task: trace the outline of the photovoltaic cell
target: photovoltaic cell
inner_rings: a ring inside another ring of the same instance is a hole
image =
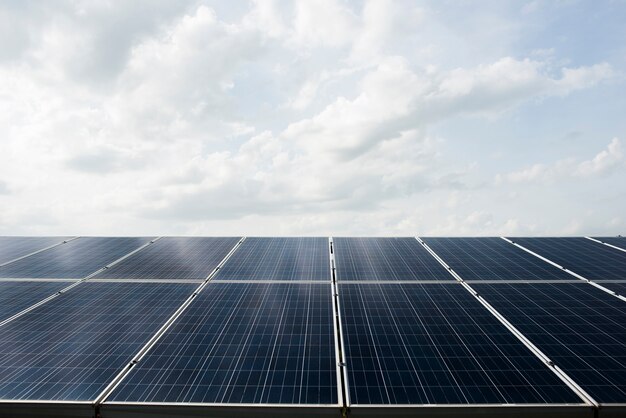
[[[184,237],[168,237],[160,239],[153,244],[94,277],[96,279],[173,279],[202,280],[206,278],[239,241],[239,237],[212,237],[202,238],[196,237],[192,238]]]
[[[427,250],[414,238],[333,238],[334,246],[337,280],[364,280],[387,281],[410,280],[438,280],[451,281],[455,280]]]
[[[28,257],[7,265],[0,267],[0,277],[5,278],[56,278],[79,279],[88,275],[136,249],[150,240],[146,238],[103,238],[87,237],[73,240],[37,254]]]
[[[626,237],[620,237],[593,237],[596,239],[606,243],[612,245],[619,247],[623,249],[626,249]]]
[[[213,280],[304,280],[331,281],[329,254],[329,243],[328,238],[269,238],[251,237],[246,239],[240,247],[220,270]]]
[[[267,404],[334,404],[338,402],[330,284],[314,283],[228,283],[209,283],[163,336],[122,382],[112,394],[108,401],[238,404],[242,403]]]
[[[469,404],[582,403],[572,391],[465,289],[459,284],[402,284],[386,283],[382,284],[340,284],[339,291],[350,400],[352,405],[423,404]]]
[[[577,280],[573,276],[550,264],[497,237],[490,237],[486,238],[422,238],[428,246],[465,280]]]
[[[0,237],[0,264],[2,264],[31,253],[61,242],[68,237]]]
[[[578,237],[568,237],[566,238],[511,238],[511,240],[540,255],[590,280],[626,280],[626,253],[587,239]]]
[[[52,282],[0,281],[0,322],[12,316],[52,295],[62,289],[72,284],[74,282]]]
[[[535,283],[495,284],[475,284],[471,286],[553,361],[598,402],[605,403],[626,403],[626,303],[619,299],[583,282],[577,283],[539,284]]]
[[[0,327],[0,400],[19,400],[92,401],[111,381],[195,289],[196,284],[172,283],[127,283],[85,282],[52,300]]]

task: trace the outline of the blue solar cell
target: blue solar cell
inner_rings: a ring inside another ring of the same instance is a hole
[[[169,237],[160,239],[153,244],[94,277],[96,279],[170,279],[201,280],[206,278],[217,266],[238,242],[240,238],[233,237],[221,238],[216,237],[204,238]]]
[[[194,290],[196,284],[172,283],[128,283],[84,282],[65,293],[0,327],[0,400],[15,400],[93,401]]]
[[[626,237],[622,237],[621,236],[617,237],[595,237],[595,239],[599,240],[606,243],[626,250]]]
[[[626,253],[584,238],[575,238],[511,238],[511,240],[540,255],[590,280],[626,280]]]
[[[540,283],[490,284],[473,284],[472,287],[550,358],[587,392],[600,403],[626,403],[626,303],[619,299],[583,282],[551,284]]]
[[[328,238],[262,238],[252,237],[246,239],[241,246],[225,264],[214,278],[214,280],[306,280],[327,281],[331,279],[329,256],[329,243]]]
[[[42,252],[0,267],[0,277],[5,278],[59,278],[76,279],[85,277],[112,262],[136,249],[150,240],[146,238],[89,238],[76,239]]]
[[[0,281],[0,321],[4,320],[50,296],[74,282],[44,282],[14,281]]]
[[[333,238],[334,245],[336,272],[338,280],[367,280],[384,281],[413,280],[436,280],[451,281],[455,280],[427,250],[414,238]]]
[[[334,404],[338,402],[331,288],[331,284],[313,283],[228,283],[209,283],[163,336],[111,395],[109,401],[142,402],[257,404]]]
[[[43,249],[52,245],[60,243],[68,237],[0,237],[0,265],[15,259]]]
[[[581,403],[580,399],[459,283],[439,284],[360,284],[340,284],[339,291],[350,400],[353,405],[424,404],[474,404]]]
[[[547,263],[500,238],[491,237],[487,238],[423,238],[429,247],[465,280],[577,280],[573,276]]]

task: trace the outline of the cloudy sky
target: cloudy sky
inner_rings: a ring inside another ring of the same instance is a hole
[[[167,235],[519,235],[626,234],[626,1],[357,1],[323,0],[297,2],[261,1],[4,1],[0,5],[0,234]]]

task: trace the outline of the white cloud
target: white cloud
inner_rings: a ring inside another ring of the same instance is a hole
[[[568,178],[575,179],[583,179],[598,176],[605,175],[617,169],[622,169],[626,168],[623,155],[621,141],[617,138],[613,138],[606,148],[589,160],[579,161],[573,158],[557,161],[551,164],[535,164],[524,169],[497,176],[495,181],[499,184],[504,182],[511,183],[526,183],[530,182],[549,183]]]
[[[291,6],[276,2],[255,1],[247,11],[219,13],[230,6],[210,7],[200,2],[101,3],[75,2],[1,10],[0,23],[9,23],[15,39],[1,39],[0,64],[0,225],[0,232],[67,233],[236,233],[334,233],[339,231],[405,234],[412,229],[461,235],[479,231],[511,232],[532,230],[523,214],[504,214],[482,206],[496,194],[483,160],[451,158],[450,150],[474,146],[468,139],[446,140],[437,126],[470,115],[482,122],[515,116],[520,104],[537,104],[549,96],[567,101],[567,95],[614,79],[619,70],[607,63],[554,67],[558,48],[532,48],[550,50],[550,56],[519,54],[477,57],[468,62],[455,59],[456,52],[439,61],[428,51],[457,51],[460,35],[439,20],[437,13],[406,3],[373,1],[357,4],[327,0]],[[623,167],[621,144],[616,138],[605,150],[587,161],[574,155],[571,160],[535,166],[501,176],[501,182],[556,181],[568,177],[597,178]]]

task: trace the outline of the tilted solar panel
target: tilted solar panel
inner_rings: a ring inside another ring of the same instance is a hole
[[[578,237],[565,238],[511,238],[511,240],[536,253],[590,280],[626,280],[626,253],[587,239]]]
[[[581,403],[580,399],[546,366],[459,283],[400,284],[387,283],[383,284],[339,284],[341,314],[350,400],[353,405],[428,404],[470,404]]]
[[[338,403],[335,350],[331,298],[331,285],[320,283],[240,283],[231,282],[208,284],[163,336],[114,391],[107,402],[151,402],[233,404],[292,404],[325,405]]]
[[[626,403],[626,303],[619,299],[583,282],[575,283],[540,284],[536,283],[494,284],[475,284],[471,286],[505,317],[598,402],[605,403]]]
[[[619,247],[626,250],[626,237],[620,237],[593,237],[596,239],[605,243]]]
[[[68,237],[0,237],[0,264],[2,264],[15,259],[45,248],[61,242]]]
[[[451,281],[455,280],[427,250],[414,238],[333,238],[337,279],[341,281],[352,280],[392,281],[405,280],[436,280]]]
[[[206,278],[232,249],[236,245],[240,238],[236,237],[167,237],[160,239],[153,244],[94,277],[96,279],[165,279],[202,280]]]
[[[497,237],[479,238],[422,238],[431,249],[465,280],[577,280],[573,276],[550,264]]]
[[[121,257],[133,251],[150,240],[146,238],[106,238],[86,237],[70,241],[66,243],[7,265],[0,267],[0,277],[5,278],[60,278],[77,279],[85,277]]]
[[[15,281],[0,281],[0,322],[14,315],[65,288],[74,282],[45,282]]]
[[[622,282],[621,283],[609,282],[610,283],[605,282],[601,282],[600,285],[606,288],[615,292],[619,295],[626,296],[626,283]]]
[[[270,238],[248,237],[241,246],[215,276],[213,280],[290,280],[295,281],[302,280],[329,281],[331,277],[329,255],[329,243],[328,238]]]
[[[0,400],[23,400],[86,401],[93,400],[102,391],[194,290],[196,284],[172,283],[128,283],[84,282],[63,294],[0,327]]]

